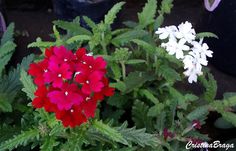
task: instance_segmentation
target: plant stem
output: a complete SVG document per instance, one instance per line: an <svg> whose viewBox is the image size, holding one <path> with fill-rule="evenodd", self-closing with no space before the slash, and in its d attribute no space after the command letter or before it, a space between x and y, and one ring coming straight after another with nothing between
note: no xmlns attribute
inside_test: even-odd
<svg viewBox="0 0 236 151"><path fill-rule="evenodd" d="M120 62L122 68L122 72L123 80L125 79L126 75L126 71L125 62L123 61Z"/></svg>

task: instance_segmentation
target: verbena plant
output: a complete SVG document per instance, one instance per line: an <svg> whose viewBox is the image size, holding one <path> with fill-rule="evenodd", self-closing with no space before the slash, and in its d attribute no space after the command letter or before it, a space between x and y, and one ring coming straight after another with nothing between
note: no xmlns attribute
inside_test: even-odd
<svg viewBox="0 0 236 151"><path fill-rule="evenodd" d="M44 57L46 48L64 45L69 49L76 50L81 47L85 47L92 52L94 56L100 56L106 59L107 65L107 75L110 80L110 86L116 89L115 94L99 104L95 118L91 119L87 122L74 128L67 128L63 127L62 123L55 118L54 114L45 112L44 108L33 110L30 102L25 110L18 128L23 131L12 138L3 138L0 146L0 150L11 150L23 145L25 150L34 148L42 150L58 150L63 151L68 150L89 150L87 151L108 150L126 151L135 150L141 151L154 150L181 150L185 150L185 144L189 141L208 141L211 139L205 134L201 134L197 129L201 127L205 122L209 113L215 111L221 114L222 118L236 126L236 116L232 107L236 105L236 95L225 95L224 100L215 100L217 88L216 82L208 69L203 68L203 74L197 73L198 80L204 91L199 96L188 90L179 90L178 85L187 83L186 74L182 74L184 66L180 59L176 59L175 55L169 55L170 51L167 46L163 45L164 40L155 34L162 24L164 19L164 15L170 13L172 6L172 0L164 0L159 4L154 0L149 0L145 5L142 12L138 13L138 22L128 21L124 22L126 27L113 30L111 26L115 20L118 13L124 4L124 2L117 3L105 16L103 21L97 24L87 17L82 17L90 29L87 29L80 26L80 17L75 18L73 22L61 21L55 21L53 29L55 41L51 42L44 42L39 38L28 47L38 47L42 51L42 55L36 57L35 61L41 61ZM34 92L36 88L30 75L27 75L26 68L21 69L21 81L24 86L23 90L30 99L34 99ZM3 122L0 130L2 135L8 134L15 124ZM216 36L210 33L198 33L195 38L214 37ZM58 28L66 31L66 34L60 34Z"/></svg>

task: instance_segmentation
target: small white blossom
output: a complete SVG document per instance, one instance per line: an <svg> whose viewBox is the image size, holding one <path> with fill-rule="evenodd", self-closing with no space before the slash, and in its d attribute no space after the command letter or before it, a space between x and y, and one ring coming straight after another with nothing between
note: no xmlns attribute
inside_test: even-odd
<svg viewBox="0 0 236 151"><path fill-rule="evenodd" d="M175 33L176 38L180 39L184 39L188 42L191 43L196 37L196 33L192 26L192 24L186 21L185 23L181 23L178 27L179 30Z"/></svg>
<svg viewBox="0 0 236 151"><path fill-rule="evenodd" d="M166 48L167 52L171 55L174 55L175 54L177 59L181 59L184 58L184 52L182 51L186 51L190 50L190 47L184 44L187 42L183 39L181 39L181 40L177 42L176 40L172 39L170 39L169 42L168 42L164 44L161 45L165 48Z"/></svg>
<svg viewBox="0 0 236 151"><path fill-rule="evenodd" d="M168 27L160 28L155 32L155 33L159 35L159 38L163 40L163 39L167 39L167 38L171 39L175 39L175 32L177 32L177 30L178 30L176 26L166 26Z"/></svg>
<svg viewBox="0 0 236 151"><path fill-rule="evenodd" d="M195 41L192 42L193 47L192 50L194 51L198 51L200 53L201 57L201 58L206 59L208 57L212 57L213 52L210 50L209 49L208 45L206 43L202 43L203 41L203 40L202 38L199 42Z"/></svg>
<svg viewBox="0 0 236 151"><path fill-rule="evenodd" d="M206 57L212 57L212 51L211 51L206 43L203 43L203 39L200 39L200 41L196 41L196 35L195 31L192 26L192 24L186 21L185 23L181 23L178 27L172 25L172 26L165 27L163 28L159 28L155 33L159 35L159 37L161 40L169 38L169 41L161 44L161 47L165 48L169 55L175 55L175 57L183 62L185 71L184 70L184 75L188 77L188 82L190 83L197 82L197 80L198 76L202 75L202 66L207 66L208 62Z"/></svg>

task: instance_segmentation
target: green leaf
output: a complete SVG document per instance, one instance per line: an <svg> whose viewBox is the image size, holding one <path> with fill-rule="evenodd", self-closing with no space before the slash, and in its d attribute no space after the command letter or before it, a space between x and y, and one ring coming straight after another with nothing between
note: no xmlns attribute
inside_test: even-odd
<svg viewBox="0 0 236 151"><path fill-rule="evenodd" d="M168 81L168 82L173 83L176 81L180 81L181 79L180 75L176 70L172 68L168 65L164 64L164 65L159 66L158 71L159 76L161 76Z"/></svg>
<svg viewBox="0 0 236 151"><path fill-rule="evenodd" d="M221 129L227 129L234 128L234 126L229 122L225 120L221 117L219 118L215 121L214 126Z"/></svg>
<svg viewBox="0 0 236 151"><path fill-rule="evenodd" d="M54 24L70 33L72 33L74 35L92 35L92 33L88 30L80 26L79 22L76 21L75 23L75 21L71 22L59 20L55 21L53 21L53 25Z"/></svg>
<svg viewBox="0 0 236 151"><path fill-rule="evenodd" d="M198 33L196 36L196 38L200 39L203 38L207 37L208 38L215 38L219 39L218 36L213 33L209 32L200 32L202 33Z"/></svg>
<svg viewBox="0 0 236 151"><path fill-rule="evenodd" d="M122 92L125 92L126 88L126 86L124 82L120 81L119 81L115 83L111 83L110 86L119 90Z"/></svg>
<svg viewBox="0 0 236 151"><path fill-rule="evenodd" d="M121 125L121 126L116 128L127 141L134 143L137 145L141 145L139 146L144 147L150 146L154 148L160 143L160 142L156 136L155 138L155 135L144 132L147 130L145 128L141 129L136 129L136 127L128 128L126 127L128 126L127 122L126 122Z"/></svg>
<svg viewBox="0 0 236 151"><path fill-rule="evenodd" d="M127 61L126 64L135 64L146 63L146 61L141 59L131 59Z"/></svg>
<svg viewBox="0 0 236 151"><path fill-rule="evenodd" d="M96 23L89 18L90 17L84 16L83 17L83 18L87 25L92 29L98 28L97 27Z"/></svg>
<svg viewBox="0 0 236 151"><path fill-rule="evenodd" d="M149 73L137 72L132 72L125 78L124 82L126 85L126 93L128 93L137 88L138 88L144 84L145 82L154 80L156 78L152 75L154 74Z"/></svg>
<svg viewBox="0 0 236 151"><path fill-rule="evenodd" d="M34 84L32 79L30 75L27 74L25 70L21 70L21 77L20 79L24 87L22 90L22 91L26 93L28 97L32 100L34 99L34 93L36 90L36 86Z"/></svg>
<svg viewBox="0 0 236 151"><path fill-rule="evenodd" d="M147 42L142 40L137 39L133 39L132 42L133 42L140 46L146 51L149 53L147 54L151 54L150 55L155 53L155 46L154 46Z"/></svg>
<svg viewBox="0 0 236 151"><path fill-rule="evenodd" d="M14 23L10 23L8 27L7 28L7 29L4 33L1 39L1 45L2 45L8 42L9 41L13 41L14 30L15 26Z"/></svg>
<svg viewBox="0 0 236 151"><path fill-rule="evenodd" d="M204 76L200 76L199 79L201 83L202 83L205 88L205 92L204 92L203 96L206 101L210 102L214 101L217 91L217 84L216 80L215 80L213 75L209 73L208 72L205 79ZM207 78L209 79L206 79Z"/></svg>
<svg viewBox="0 0 236 151"><path fill-rule="evenodd" d="M81 42L86 41L88 41L92 38L90 36L86 35L79 35L72 37L67 40L66 42L67 44L71 44L78 41L83 41Z"/></svg>
<svg viewBox="0 0 236 151"><path fill-rule="evenodd" d="M192 121L196 119L200 119L207 115L209 112L209 106L207 105L202 106L198 107L187 115L187 120L188 118L191 122Z"/></svg>
<svg viewBox="0 0 236 151"><path fill-rule="evenodd" d="M53 148L57 145L57 141L56 143L55 138L51 137L47 137L44 141L45 142L41 145L43 146L40 146L41 151L53 151Z"/></svg>
<svg viewBox="0 0 236 151"><path fill-rule="evenodd" d="M127 102L128 98L127 100L127 96L121 95L117 93L116 93L111 97L109 97L107 103L112 106L114 106L118 108L122 108Z"/></svg>
<svg viewBox="0 0 236 151"><path fill-rule="evenodd" d="M10 102L8 102L7 98L3 98L3 95L2 97L0 93L0 111L5 112L12 112L12 104L11 106Z"/></svg>
<svg viewBox="0 0 236 151"><path fill-rule="evenodd" d="M148 115L147 117L149 108L144 102L139 101L141 100L136 100L134 103L133 107L132 108L132 119L137 127L140 128L146 127L149 132L152 128L152 124L151 119Z"/></svg>
<svg viewBox="0 0 236 151"><path fill-rule="evenodd" d="M224 113L220 113L222 114L222 118L234 125L236 128L236 114L231 112L222 112Z"/></svg>
<svg viewBox="0 0 236 151"><path fill-rule="evenodd" d="M112 140L116 142L123 143L121 144L128 145L128 143L123 137L120 132L119 132L115 129L106 124L105 124L101 121L94 121L92 125L92 126L102 134L106 136Z"/></svg>
<svg viewBox="0 0 236 151"><path fill-rule="evenodd" d="M111 25L114 21L116 17L118 12L120 11L122 7L125 3L126 2L120 2L116 4L108 11L109 12L105 15L104 22L106 25Z"/></svg>
<svg viewBox="0 0 236 151"><path fill-rule="evenodd" d="M114 77L115 80L119 80L120 79L122 75L121 74L121 70L120 66L116 63L111 63L110 66L113 73ZM113 77L113 76L112 75L112 77Z"/></svg>
<svg viewBox="0 0 236 151"><path fill-rule="evenodd" d="M173 4L173 0L162 0L161 7L161 11L163 15L165 13L168 14L170 13L173 6L172 2Z"/></svg>
<svg viewBox="0 0 236 151"><path fill-rule="evenodd" d="M164 104L163 103L160 103L156 104L157 105L151 107L148 112L148 116L152 117L156 117L161 115L159 114L163 111L164 107Z"/></svg>
<svg viewBox="0 0 236 151"><path fill-rule="evenodd" d="M132 28L133 28L137 26L139 24L133 21L126 21L122 23L127 27Z"/></svg>
<svg viewBox="0 0 236 151"><path fill-rule="evenodd" d="M42 39L38 37L36 40L36 42L33 42L26 47L30 48L34 47L43 48L47 48L55 45L55 43L53 42L46 42L42 41Z"/></svg>
<svg viewBox="0 0 236 151"><path fill-rule="evenodd" d="M140 23L141 28L145 28L148 25L154 22L155 14L156 16L157 4L157 0L148 0L148 1L145 5L141 13L138 13L139 25Z"/></svg>
<svg viewBox="0 0 236 151"><path fill-rule="evenodd" d="M130 30L132 31L128 31L119 35L112 39L111 43L115 45L116 46L123 45L129 42L134 39L137 39L143 37L148 34L148 32L143 30Z"/></svg>
<svg viewBox="0 0 236 151"><path fill-rule="evenodd" d="M152 101L154 104L158 104L159 102L159 101L153 94L150 90L146 89L141 89L139 92L141 96L145 96L148 100Z"/></svg>
<svg viewBox="0 0 236 151"><path fill-rule="evenodd" d="M38 129L31 129L27 131L22 131L21 134L14 136L15 137L11 139L4 142L0 144L0 149L1 151L9 149L7 150L14 150L12 149L16 148L21 145L25 145L24 146L36 139L39 135L39 133Z"/></svg>

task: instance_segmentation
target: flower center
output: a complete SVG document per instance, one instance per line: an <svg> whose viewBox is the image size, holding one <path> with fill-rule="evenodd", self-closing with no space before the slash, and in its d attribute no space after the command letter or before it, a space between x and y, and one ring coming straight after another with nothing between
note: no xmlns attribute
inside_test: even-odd
<svg viewBox="0 0 236 151"><path fill-rule="evenodd" d="M84 61L81 63L86 64L86 62Z"/></svg>
<svg viewBox="0 0 236 151"><path fill-rule="evenodd" d="M45 74L47 72L49 71L46 69L44 69Z"/></svg>
<svg viewBox="0 0 236 151"><path fill-rule="evenodd" d="M92 66L90 64L89 68L92 69Z"/></svg>
<svg viewBox="0 0 236 151"><path fill-rule="evenodd" d="M68 95L68 91L66 91L65 93L66 97Z"/></svg>
<svg viewBox="0 0 236 151"><path fill-rule="evenodd" d="M81 73L82 72L77 72L76 71L75 76Z"/></svg>
<svg viewBox="0 0 236 151"><path fill-rule="evenodd" d="M65 62L67 62L69 60L65 58L64 61Z"/></svg>
<svg viewBox="0 0 236 151"><path fill-rule="evenodd" d="M58 74L59 79L61 76L62 78L62 74Z"/></svg>
<svg viewBox="0 0 236 151"><path fill-rule="evenodd" d="M86 101L90 100L90 97L86 97L85 101L86 99Z"/></svg>
<svg viewBox="0 0 236 151"><path fill-rule="evenodd" d="M72 113L75 111L72 109L69 111Z"/></svg>
<svg viewBox="0 0 236 151"><path fill-rule="evenodd" d="M89 80L88 81L87 79L86 84L89 84Z"/></svg>

